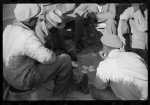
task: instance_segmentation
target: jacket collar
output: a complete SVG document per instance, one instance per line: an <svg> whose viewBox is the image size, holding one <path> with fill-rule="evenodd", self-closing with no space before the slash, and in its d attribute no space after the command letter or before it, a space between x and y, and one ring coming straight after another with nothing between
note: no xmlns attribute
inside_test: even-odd
<svg viewBox="0 0 150 105"><path fill-rule="evenodd" d="M42 29L47 36L48 34L48 29L47 29L45 21L43 19L42 23L41 21Z"/></svg>
<svg viewBox="0 0 150 105"><path fill-rule="evenodd" d="M109 52L111 53L108 54L108 58L112 58L118 56L118 54L122 52L120 49L115 49Z"/></svg>
<svg viewBox="0 0 150 105"><path fill-rule="evenodd" d="M14 20L13 25L15 25L25 28L29 30L31 30L31 28L30 28L24 24L20 21L16 20Z"/></svg>
<svg viewBox="0 0 150 105"><path fill-rule="evenodd" d="M41 23L42 27L42 29L44 32L44 33L48 34L48 30L50 29L47 28L45 20L44 19ZM51 28L53 27L52 25Z"/></svg>

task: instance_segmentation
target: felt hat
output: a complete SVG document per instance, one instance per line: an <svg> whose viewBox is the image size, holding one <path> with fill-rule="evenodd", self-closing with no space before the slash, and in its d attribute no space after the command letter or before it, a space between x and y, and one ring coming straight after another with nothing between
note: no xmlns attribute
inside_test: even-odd
<svg viewBox="0 0 150 105"><path fill-rule="evenodd" d="M55 27L61 29L65 27L65 23L62 18L62 12L60 10L56 9L52 9L52 10L47 12L45 15L45 19L51 24Z"/></svg>

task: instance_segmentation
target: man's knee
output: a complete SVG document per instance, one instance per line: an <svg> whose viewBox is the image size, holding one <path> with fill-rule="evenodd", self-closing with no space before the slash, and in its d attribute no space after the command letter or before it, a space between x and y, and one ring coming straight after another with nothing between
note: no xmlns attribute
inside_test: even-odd
<svg viewBox="0 0 150 105"><path fill-rule="evenodd" d="M67 54L62 54L58 56L58 60L62 62L64 63L62 64L71 64L71 57Z"/></svg>
<svg viewBox="0 0 150 105"><path fill-rule="evenodd" d="M115 24L115 20L113 19L109 19L105 22L108 24Z"/></svg>
<svg viewBox="0 0 150 105"><path fill-rule="evenodd" d="M58 59L60 63L60 69L61 67L60 71L61 70L59 73L61 74L58 74L63 76L63 77L71 79L71 78L73 74L72 66L71 61L71 59L69 55L65 54L61 54L60 56L59 54L59 59Z"/></svg>

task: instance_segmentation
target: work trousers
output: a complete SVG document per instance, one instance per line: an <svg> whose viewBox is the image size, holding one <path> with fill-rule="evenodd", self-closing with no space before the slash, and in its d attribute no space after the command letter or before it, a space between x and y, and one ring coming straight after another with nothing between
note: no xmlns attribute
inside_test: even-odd
<svg viewBox="0 0 150 105"><path fill-rule="evenodd" d="M37 71L40 73L41 77L41 83L43 83L50 79L53 79L55 82L54 83L53 96L64 96L67 94L68 88L70 88L72 82L73 84L73 73L71 64L71 60L70 56L65 54L60 54L62 55L57 56L56 62L53 64L38 64L37 69L38 67Z"/></svg>
<svg viewBox="0 0 150 105"><path fill-rule="evenodd" d="M30 76L22 77L21 77L17 79L23 78L24 82L22 84L26 83L26 85L30 85L28 86L32 90L24 92L20 92L17 90L14 91L10 90L7 94L7 89L3 98L3 99L10 100L34 100L43 99L43 96L41 93L42 96L38 96L37 91L36 93L36 89L39 93L40 92L39 89L43 89L43 85L48 83L48 82L53 80L54 82L54 86L53 84L49 84L49 85L53 85L48 87L53 87L52 90L53 91L48 91L51 95L52 93L52 98L57 99L62 99L66 96L70 89L74 84L73 77L73 73L72 69L71 60L70 56L65 54L60 54L62 55L58 55L55 62L52 64L47 64L37 63L35 66L36 69L34 71L30 70L25 74ZM27 81L27 82L24 81L28 80ZM30 83L27 83L28 81ZM47 94L49 94L48 92ZM30 78L31 77L33 78Z"/></svg>
<svg viewBox="0 0 150 105"><path fill-rule="evenodd" d="M120 100L120 99L116 97L112 90L109 88L108 88L104 90L100 90L95 88L95 89L92 90L92 95L95 99L100 100Z"/></svg>

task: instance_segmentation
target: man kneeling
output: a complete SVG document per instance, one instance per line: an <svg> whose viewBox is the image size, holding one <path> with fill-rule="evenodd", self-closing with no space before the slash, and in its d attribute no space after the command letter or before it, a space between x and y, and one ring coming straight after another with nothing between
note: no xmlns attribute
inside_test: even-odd
<svg viewBox="0 0 150 105"><path fill-rule="evenodd" d="M118 36L114 35L108 35L101 37L101 40L103 44L103 53L100 53L100 54L105 60L101 62L100 63L97 69L96 77L94 85L92 91L93 95L96 99L107 100L146 100L148 96L148 73L146 65L144 60L138 55L134 53L130 52L124 52L119 49L122 47L122 44Z"/></svg>

